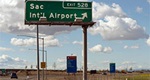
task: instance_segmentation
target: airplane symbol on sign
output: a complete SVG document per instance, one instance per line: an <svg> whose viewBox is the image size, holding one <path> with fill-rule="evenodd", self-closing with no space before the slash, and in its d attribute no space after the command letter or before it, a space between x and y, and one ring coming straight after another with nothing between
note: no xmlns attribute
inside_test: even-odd
<svg viewBox="0 0 150 80"><path fill-rule="evenodd" d="M88 18L86 11L85 13L80 14L83 16L81 17L77 17L77 13L75 16L75 20L79 19L84 20L86 18Z"/></svg>

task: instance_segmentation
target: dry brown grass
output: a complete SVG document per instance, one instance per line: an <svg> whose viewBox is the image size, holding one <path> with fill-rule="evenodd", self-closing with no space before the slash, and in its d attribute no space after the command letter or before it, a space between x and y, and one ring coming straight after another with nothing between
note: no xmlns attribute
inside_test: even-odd
<svg viewBox="0 0 150 80"><path fill-rule="evenodd" d="M150 75L150 74L150 73L131 73L129 74L117 73L115 76L108 73L107 75L103 75L99 73L98 74L94 74L92 75L88 73L88 80L123 80L127 77L129 78L130 76L131 80L133 79L135 80L137 79L133 77L136 76L136 77L142 74L144 74L141 76L145 75L144 76ZM82 75L83 77L82 72L79 72L74 75L75 74L68 74L64 71L48 71L46 72L45 70L45 78L44 80L83 80L82 77ZM28 71L28 76L30 76L30 79L27 80L37 80L37 71ZM17 75L22 79L17 79L20 80L24 80L26 78L27 74L27 72L25 71L19 71L18 73L17 71ZM40 71L41 77L40 75L41 80L43 80L42 78L42 71ZM149 78L150 76L149 76L148 76L148 80L150 80L150 78ZM3 79L6 80L8 79ZM47 76L47 79L46 78Z"/></svg>

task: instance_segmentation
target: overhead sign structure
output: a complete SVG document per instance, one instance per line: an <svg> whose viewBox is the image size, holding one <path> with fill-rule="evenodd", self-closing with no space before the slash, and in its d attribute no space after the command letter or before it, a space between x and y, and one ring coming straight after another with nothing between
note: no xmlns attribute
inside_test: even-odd
<svg viewBox="0 0 150 80"><path fill-rule="evenodd" d="M25 24L28 25L37 25L37 70L38 80L40 79L39 64L39 44L38 35L39 37L38 25L68 25L70 26L75 25L82 26L83 30L83 49L83 80L87 80L87 29L89 26L93 26L96 22L93 22L92 19L92 2L81 2L63 1L37 1L25 0ZM67 71L70 72L76 72L77 68L76 63L76 59L72 58L74 59L68 59L67 64Z"/></svg>
<svg viewBox="0 0 150 80"><path fill-rule="evenodd" d="M67 73L76 73L77 71L77 61L76 56L67 56Z"/></svg>
<svg viewBox="0 0 150 80"><path fill-rule="evenodd" d="M92 22L92 2L80 2L64 1L32 1L26 0L25 9L26 7L25 12L25 24L32 24L37 25L35 24L40 24L42 19L46 20L45 21L45 23L50 24L50 22L53 26L53 23L70 23L68 22L72 23L76 21L77 20L83 20L81 21L86 23L91 22Z"/></svg>
<svg viewBox="0 0 150 80"><path fill-rule="evenodd" d="M116 72L116 68L115 63L110 63L110 73L115 73Z"/></svg>

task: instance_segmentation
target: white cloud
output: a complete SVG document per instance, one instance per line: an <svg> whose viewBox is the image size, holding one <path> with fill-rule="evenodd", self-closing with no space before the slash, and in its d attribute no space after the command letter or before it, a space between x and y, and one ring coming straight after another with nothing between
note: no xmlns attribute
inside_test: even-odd
<svg viewBox="0 0 150 80"><path fill-rule="evenodd" d="M0 68L12 68L10 69L15 68L25 68L23 67L29 63L25 60L18 58L19 57L14 58L7 55L1 55L0 58Z"/></svg>
<svg viewBox="0 0 150 80"><path fill-rule="evenodd" d="M123 18L118 17L114 16L107 16L103 19L105 20L98 20L100 21L96 23L98 23L97 26L96 24L94 28L90 28L90 30L89 30L91 34L96 35L94 34L99 34L104 38L102 39L109 40L135 40L139 39L148 38L149 36L150 35L146 34L145 29L137 24L136 20L134 20L130 18L125 17Z"/></svg>
<svg viewBox="0 0 150 80"><path fill-rule="evenodd" d="M149 39L148 38L146 42L150 47L150 38Z"/></svg>
<svg viewBox="0 0 150 80"><path fill-rule="evenodd" d="M19 51L24 52L27 50L22 48L20 49L19 50Z"/></svg>
<svg viewBox="0 0 150 80"><path fill-rule="evenodd" d="M24 20L23 18L24 14L24 10L23 5L24 7L24 1L20 0L12 0L4 1L6 0L1 0L0 4L0 8L1 10L0 15L3 17L0 17L0 21L1 19L0 24L1 24L0 27L0 31L3 32L9 32L7 33L15 31L15 29L20 30L22 29L22 27L26 28L26 29L30 27L25 27L23 24Z"/></svg>
<svg viewBox="0 0 150 80"><path fill-rule="evenodd" d="M103 61L102 64L107 65L111 62L109 61Z"/></svg>
<svg viewBox="0 0 150 80"><path fill-rule="evenodd" d="M65 63L66 61L66 59L64 58L58 58L57 61L59 63Z"/></svg>
<svg viewBox="0 0 150 80"><path fill-rule="evenodd" d="M138 49L139 47L139 45L128 46L126 45L125 44L124 49Z"/></svg>
<svg viewBox="0 0 150 80"><path fill-rule="evenodd" d="M127 70L125 69L129 70L131 68L134 70L149 69L150 68L149 64L143 64L145 65L141 64L140 64L134 61L126 61L122 62L122 64L118 66L117 65L117 69L122 70Z"/></svg>
<svg viewBox="0 0 150 80"><path fill-rule="evenodd" d="M13 45L18 46L31 46L36 45L36 38L24 39L22 39L12 38L10 43ZM57 38L56 40L54 36L47 36L42 38L44 38L44 44L46 47L52 47L59 46L59 42ZM40 46L42 46L43 44L41 39L39 39L40 44L39 42Z"/></svg>
<svg viewBox="0 0 150 80"><path fill-rule="evenodd" d="M47 37L44 37L44 45L48 47L55 47L55 46L59 46L60 45L59 40L54 37L54 36L47 36ZM42 43L42 42L41 42ZM42 44L41 44L42 45Z"/></svg>
<svg viewBox="0 0 150 80"><path fill-rule="evenodd" d="M112 52L112 48L110 47L104 47L104 48L103 52L106 53L111 53Z"/></svg>
<svg viewBox="0 0 150 80"><path fill-rule="evenodd" d="M6 1L4 0L0 0L0 11L1 9L0 14L0 32L10 33L17 34L36 34L36 26L32 26L24 25L24 14L25 16L24 12L25 14L24 9L24 3L26 3L22 0L10 0ZM40 34L51 35L55 35L64 33L68 33L81 27L73 26L75 27L63 26L54 26L50 27L41 25L40 27L39 25Z"/></svg>
<svg viewBox="0 0 150 80"><path fill-rule="evenodd" d="M112 52L112 48L110 47L104 47L101 45L97 45L89 49L91 52L96 53L102 52L103 53L111 53Z"/></svg>
<svg viewBox="0 0 150 80"><path fill-rule="evenodd" d="M9 51L13 49L10 48L0 47L0 51Z"/></svg>
<svg viewBox="0 0 150 80"><path fill-rule="evenodd" d="M0 6L11 5L9 6L14 6L18 3L14 0L6 0L8 1L4 0L0 0L1 5Z"/></svg>
<svg viewBox="0 0 150 80"><path fill-rule="evenodd" d="M136 49L138 49L140 47L137 45L133 46L131 46L131 48Z"/></svg>
<svg viewBox="0 0 150 80"><path fill-rule="evenodd" d="M26 39L22 39L12 38L11 40L11 44L17 46L28 46L35 45L36 44L36 40L34 38Z"/></svg>
<svg viewBox="0 0 150 80"><path fill-rule="evenodd" d="M124 49L127 49L129 47L126 45L125 44Z"/></svg>
<svg viewBox="0 0 150 80"><path fill-rule="evenodd" d="M100 66L93 64L88 64L88 70L96 70L97 69L98 71L99 67Z"/></svg>
<svg viewBox="0 0 150 80"><path fill-rule="evenodd" d="M130 65L136 64L136 62L130 61L126 61L122 62L123 65L127 65L132 64Z"/></svg>
<svg viewBox="0 0 150 80"><path fill-rule="evenodd" d="M139 13L143 12L143 8L142 8L138 6L136 9L137 12Z"/></svg>
<svg viewBox="0 0 150 80"><path fill-rule="evenodd" d="M140 26L136 21L136 20L133 19L129 17L128 18L126 14L118 4L113 3L112 6L106 5L108 4L100 3L93 2L93 18L97 21L94 27L90 28L89 30L91 34L96 35L94 34L99 34L101 35L103 39L108 40L135 40L139 39L148 38L149 36L147 33L146 35L145 28Z"/></svg>
<svg viewBox="0 0 150 80"><path fill-rule="evenodd" d="M111 40L120 40L120 39L124 40L128 39L132 40L135 36L135 39L143 38L147 37L147 34L146 34L144 29L137 24L136 21L130 18L126 18L129 19L131 19L131 22L125 22L128 20L124 20L127 15L126 14L119 5L114 3L110 6L106 4L102 3L93 2L93 16L94 20L98 20L97 24L96 28L90 30L91 33L94 34L101 34L104 39ZM0 15L0 32L3 32L17 34L36 34L36 26L30 26L24 25L24 1L20 0L8 0L10 1L1 0L0 5L1 10ZM54 26L50 27L46 26L40 26L40 34L51 35L55 35L64 33L68 33L79 28L81 28L80 27L58 26ZM137 29L130 29L129 25L130 26L132 27L139 28ZM103 19L105 20L100 20L99 19ZM120 33L121 32L120 36L118 33ZM112 17L113 15L114 17L114 18ZM103 23L102 24L102 25L99 24ZM111 30L108 30L109 28ZM110 25L115 25L113 26ZM83 0L85 1L87 0ZM108 29L106 29L107 27ZM129 30L129 34L128 32ZM107 20L109 21L106 21ZM120 24L117 24L118 23ZM112 33L114 34L111 34ZM142 34L139 34L140 33ZM142 37L143 36L145 37Z"/></svg>
<svg viewBox="0 0 150 80"><path fill-rule="evenodd" d="M117 69L120 70L127 70L125 69L129 70L132 66L132 70L133 68L134 70L138 68L136 66L137 64L137 63L133 61L125 61L121 63L122 64L118 66Z"/></svg>
<svg viewBox="0 0 150 80"><path fill-rule="evenodd" d="M66 58L58 58L56 63L57 65L57 69L59 70L61 70L64 69L62 70L66 69Z"/></svg>
<svg viewBox="0 0 150 80"><path fill-rule="evenodd" d="M84 43L81 41L74 41L73 44L77 44L82 45Z"/></svg>
<svg viewBox="0 0 150 80"><path fill-rule="evenodd" d="M121 65L117 66L117 69L120 70L128 70L129 71L131 67L133 71L136 70L149 69L150 67L149 66L145 66L136 64L132 65L127 65L129 66L125 65Z"/></svg>
<svg viewBox="0 0 150 80"><path fill-rule="evenodd" d="M124 17L126 16L125 12L123 12L122 8L117 4L114 3L110 6L106 4L102 3L93 2L93 19L95 20L103 18L106 16L111 16Z"/></svg>
<svg viewBox="0 0 150 80"><path fill-rule="evenodd" d="M58 66L57 69L58 70L65 70L66 68L66 64L59 64L61 65L56 65Z"/></svg>
<svg viewBox="0 0 150 80"><path fill-rule="evenodd" d="M147 1L150 5L150 0L148 0Z"/></svg>
<svg viewBox="0 0 150 80"><path fill-rule="evenodd" d="M102 45L97 45L89 49L91 52L102 52L103 50L103 49Z"/></svg>

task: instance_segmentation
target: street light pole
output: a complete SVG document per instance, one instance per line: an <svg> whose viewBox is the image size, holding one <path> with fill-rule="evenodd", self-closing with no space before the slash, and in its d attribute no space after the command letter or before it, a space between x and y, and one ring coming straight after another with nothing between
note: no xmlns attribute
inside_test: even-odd
<svg viewBox="0 0 150 80"><path fill-rule="evenodd" d="M44 63L44 38L40 38L43 40L43 52L42 56L43 58L42 57ZM43 78L43 80L44 80L44 67L42 72Z"/></svg>
<svg viewBox="0 0 150 80"><path fill-rule="evenodd" d="M44 52L45 55L46 68L46 80L47 80L47 50L44 50L45 54ZM36 50L38 49L28 49L31 50ZM42 51L43 53L43 50L38 50L40 51ZM43 75L44 75L44 74L43 73Z"/></svg>
<svg viewBox="0 0 150 80"><path fill-rule="evenodd" d="M45 56L46 68L46 80L47 80L47 51L45 49Z"/></svg>
<svg viewBox="0 0 150 80"><path fill-rule="evenodd" d="M39 32L38 34L39 31L38 26L37 24L37 37L24 35L17 35L20 36L24 36L33 38L37 38L37 50L36 48L37 52L37 76L38 80L40 80L40 73L39 68L40 70L39 65L39 61L40 63L39 58L39 39L41 39L43 42L42 41L43 48L42 52L43 52L42 56L42 60L44 63L44 38L40 38L39 36ZM44 80L44 69L43 67L42 74L43 80Z"/></svg>

